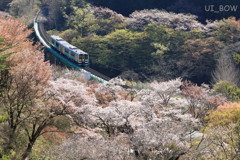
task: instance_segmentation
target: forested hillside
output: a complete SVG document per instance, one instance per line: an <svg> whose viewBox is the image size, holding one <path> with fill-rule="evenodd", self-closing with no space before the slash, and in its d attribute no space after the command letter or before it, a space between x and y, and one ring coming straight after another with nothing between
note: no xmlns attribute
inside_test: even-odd
<svg viewBox="0 0 240 160"><path fill-rule="evenodd" d="M146 80L146 77L153 79L167 80L178 77L191 80L199 84L204 83L210 83L214 81L212 75L217 67L217 58L222 54L228 54L232 57L239 57L239 48L230 47L239 41L239 21L233 17L217 21L208 21L207 24L203 24L197 20L197 16L193 15L178 13L180 14L155 9L138 11L133 12L129 17L125 17L109 9L96 7L90 5L86 3L78 3L74 1L62 12L62 18L59 13L53 14L54 15L58 14L58 19L53 19L50 17L56 17L46 11L48 18L49 29L58 27L58 31L55 30L49 33L58 34L62 37L76 46L82 49L90 54L92 61L92 65L106 70L111 70L112 75L117 75L121 74L127 78L129 74L133 74L140 80ZM237 68L237 61L231 60L232 66ZM51 11L50 7L45 7L45 9ZM234 48L234 50L230 50L227 48ZM65 3L61 5L67 6ZM110 72L105 71L106 74Z"/></svg>
<svg viewBox="0 0 240 160"><path fill-rule="evenodd" d="M9 1L1 1L4 7L0 10L7 10L13 17L6 16L0 17L0 159L7 160L148 160L185 160L189 159L200 160L238 160L240 156L240 123L239 119L240 111L240 73L239 69L240 61L240 21L234 17L201 23L195 15L169 12L157 9L148 9L135 11L127 17L110 9L96 6L82 0L13 0L9 5ZM44 51L41 45L30 39L32 32L31 27L34 16L41 8L43 12L45 25L50 34L56 34L89 53L92 60L91 65L113 75L121 75L108 82L102 83L87 79L84 73L53 65L44 60ZM97 5L110 5L110 1L90 1ZM176 3L161 3L157 1L150 1L154 4L168 5ZM144 1L138 1L141 6ZM111 6L116 2L112 0Z"/></svg>
<svg viewBox="0 0 240 160"><path fill-rule="evenodd" d="M44 0L46 1L31 0L30 3L25 0L13 0L10 4L10 13L15 16L19 17L23 16L27 23L31 22L37 11L41 8L46 18L46 26L50 34L57 34L76 46L89 53L92 67L112 77L119 75L127 79L129 74L133 74L135 79L143 81L155 79L162 80L167 80L179 77L190 80L196 83L200 84L204 82L209 84L215 81L212 75L217 68L218 58L222 54L227 54L234 58L230 58L229 64L234 68L239 68L238 60L239 58L239 48L233 46L237 45L239 38L240 25L238 20L233 17L216 21L207 21L203 24L196 15L169 12L162 10L155 9L135 11L127 17L107 8L97 7L90 4L83 0L59 1ZM117 3L120 9L122 9L121 4L114 1L91 1L93 4L106 6L113 5ZM140 0L139 5L143 4L147 4L151 6L155 4L161 6L161 5L176 4L170 1L166 2L152 1L148 3ZM191 3L183 2L190 5ZM201 2L196 2L195 5Z"/></svg>
<svg viewBox="0 0 240 160"><path fill-rule="evenodd" d="M234 16L239 17L239 1L237 0L167 0L169 1L161 0L138 0L137 2L134 0L86 0L89 2L95 5L100 6L107 7L124 15L127 16L136 10L151 9L162 9L173 12L180 13L188 13L197 15L203 23L206 19L210 19L214 20L218 19L227 18L230 16ZM205 6L209 6L207 5L214 5L216 11L218 6L225 5L233 5L238 6L236 10L229 10L222 12L217 13L217 14L213 12L207 12L205 8Z"/></svg>

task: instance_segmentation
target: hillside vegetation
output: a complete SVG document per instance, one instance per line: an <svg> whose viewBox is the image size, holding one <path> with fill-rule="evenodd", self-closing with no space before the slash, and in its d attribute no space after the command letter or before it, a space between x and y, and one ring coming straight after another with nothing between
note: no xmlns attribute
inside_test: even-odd
<svg viewBox="0 0 240 160"><path fill-rule="evenodd" d="M43 61L43 55L38 46L32 46L32 42L27 39L30 32L22 22L13 18L1 19L0 24L1 49L0 64L1 68L0 75L1 82L0 99L0 157L5 160L45 159L58 160L100 159L104 160L109 159L119 160L130 159L160 159L164 160L191 159L233 159L239 156L239 127L240 89L235 85L226 81L218 82L212 90L208 85L198 86L188 81L184 81L180 78L175 79L164 82L155 81L148 83L143 83L123 80L116 78L105 84L99 84L93 81L84 79L82 73L54 67Z"/></svg>
<svg viewBox="0 0 240 160"><path fill-rule="evenodd" d="M130 77L127 75L135 75L134 79L143 81L156 79L157 80L169 80L174 78L181 77L185 80L187 79L199 84L204 83L212 83L216 82L217 72L225 72L224 69L218 66L220 62L224 61L235 70L231 76L221 76L220 80L229 80L225 78L228 77L234 79L233 75L237 76L239 68L239 52L238 42L240 35L240 21L233 17L216 21L207 21L205 25L198 21L198 17L194 15L181 13L174 13L156 9L135 11L126 17L107 8L93 6L83 0L59 1L53 1L49 0L43 1L31 0L29 5L25 7L28 1L24 0L13 0L10 4L10 13L15 16L19 17L23 16L26 22L30 22L37 11L41 8L47 20L46 26L50 34L57 34L65 39L72 44L89 53L92 67L112 77L120 75L125 78ZM220 56L222 60L219 61Z"/></svg>
<svg viewBox="0 0 240 160"><path fill-rule="evenodd" d="M59 29L50 31L60 35L77 46L91 51L93 59L93 65L114 68L120 70L123 78L115 78L108 82L101 84L93 80L86 79L84 73L50 65L49 62L44 61L44 54L41 46L28 38L32 32L25 23L29 16L24 16L27 12L22 12L23 19L16 19L12 17L0 18L0 159L7 160L70 160L179 160L193 159L200 160L238 160L240 156L240 129L239 117L240 111L239 64L240 60L239 51L240 22L234 17L202 25L193 15L178 14L157 10L150 10L136 11L127 18L109 9L94 7L82 1L53 1L47 0L32 4L32 11L37 11L41 4L48 19L48 29ZM10 11L20 17L10 5ZM199 84L203 82L211 82L211 85ZM15 5L16 12L18 7L25 9L19 5ZM53 3L60 5L53 8ZM11 2L18 4L19 0Z"/></svg>
<svg viewBox="0 0 240 160"><path fill-rule="evenodd" d="M146 80L146 76L150 79L168 80L178 77L191 80L199 84L204 83L210 83L216 81L212 75L217 68L219 56L223 59L224 55L230 56L227 63L233 67L235 76L237 76L239 65L237 59L239 56L239 51L238 42L240 30L239 21L232 17L224 20L210 22L206 25L201 24L194 15L177 14L159 10L150 10L136 11L128 17L124 17L117 13L105 8L92 7L87 5L85 8L76 8L74 4L70 13L63 13L66 20L66 27L57 32L51 32L59 35L90 54L92 61L92 65L98 68L104 68L110 70L116 75L121 74L126 77L127 73L136 73L139 80Z"/></svg>

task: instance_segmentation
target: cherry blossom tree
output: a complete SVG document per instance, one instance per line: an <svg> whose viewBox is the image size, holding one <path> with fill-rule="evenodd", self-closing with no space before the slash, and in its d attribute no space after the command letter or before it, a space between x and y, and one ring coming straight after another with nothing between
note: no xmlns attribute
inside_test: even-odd
<svg viewBox="0 0 240 160"><path fill-rule="evenodd" d="M5 43L10 44L8 45L14 46L18 45L17 49L15 46L14 50L22 48L26 49L26 44L21 46L20 43L22 43L27 40L27 38L31 33L31 31L27 29L26 30L27 26L20 20L14 19L15 18L10 18L10 17L6 19L0 17L0 37L5 39Z"/></svg>
<svg viewBox="0 0 240 160"><path fill-rule="evenodd" d="M163 118L161 119L154 119L148 123L143 124L143 126L135 131L132 138L131 138L133 146L134 151L135 150L137 158L142 159L146 158L149 159L173 159L185 153L188 147L188 146L185 141L181 140L180 139L178 131L182 131L182 129L178 128L178 129L174 127L180 127L173 124L169 118Z"/></svg>
<svg viewBox="0 0 240 160"><path fill-rule="evenodd" d="M219 95L211 95L213 96L208 96L205 98L207 107L208 107L208 110L215 110L218 106L222 105L227 102L227 98L223 96Z"/></svg>
<svg viewBox="0 0 240 160"><path fill-rule="evenodd" d="M204 98L205 94L206 96L207 90L205 88L197 86L192 83L188 81L185 81L183 85L182 93L186 98L188 102L188 111L195 117L199 117L203 112L204 108L201 102Z"/></svg>
<svg viewBox="0 0 240 160"><path fill-rule="evenodd" d="M96 20L99 26L100 26L97 32L97 34L102 35L106 35L111 32L115 30L117 28L121 28L119 27L123 26L124 16L113 11L107 8L95 7L93 7L94 14L96 18Z"/></svg>
<svg viewBox="0 0 240 160"><path fill-rule="evenodd" d="M101 107L92 107L88 105L79 109L77 112L79 116L78 117L80 122L78 123L82 123L88 125L92 127L97 127L101 128L106 132L108 136L111 136L116 135L120 133L125 133L130 134L132 133L134 128L138 127L140 125L145 121L152 119L154 115L153 111L152 109L142 105L141 104L140 102L134 102L123 100L115 102L114 101L109 104L109 106L103 108Z"/></svg>
<svg viewBox="0 0 240 160"><path fill-rule="evenodd" d="M53 95L54 93L55 98L59 101L64 105L70 106L77 109L77 108L87 104L96 105L97 99L96 101L95 96L88 92L88 88L85 83L80 82L75 80L72 80L61 78L58 79L50 82L50 83L52 87L48 89Z"/></svg>
<svg viewBox="0 0 240 160"><path fill-rule="evenodd" d="M151 89L155 92L155 96L157 96L162 100L162 104L165 106L167 106L171 98L175 96L179 93L180 87L182 85L181 78L177 78L177 79L166 81L168 82L159 82L155 81L151 83L150 84Z"/></svg>
<svg viewBox="0 0 240 160"><path fill-rule="evenodd" d="M113 79L108 82L102 83L104 84L99 84L97 88L95 88L94 92L96 97L98 101L98 104L105 106L109 104L109 102L119 100L123 98L120 95L120 91L124 90L122 88L123 85L124 87L125 83L122 79L118 78L114 78L116 79Z"/></svg>
<svg viewBox="0 0 240 160"><path fill-rule="evenodd" d="M109 137L113 139L117 138L120 134L126 134L128 140L130 140L128 147L130 149L130 153L137 159L145 158L160 159L167 159L176 158L186 153L191 146L192 142L191 133L198 128L199 122L197 119L193 118L191 114L183 114L182 110L176 109L170 109L168 108L161 111L156 115L154 110L150 107L141 105L141 102L133 102L122 100L123 101L111 102L106 108L90 106L81 107L77 112L79 120L93 129L97 128L101 129L94 133L96 134L99 133L105 137ZM98 152L104 152L100 150ZM104 131L104 133L99 131Z"/></svg>
<svg viewBox="0 0 240 160"><path fill-rule="evenodd" d="M33 103L31 107L26 110L30 113L28 118L24 121L22 126L24 129L29 140L27 148L23 155L23 158L26 158L31 152L33 146L37 139L42 135L49 132L58 132L47 128L55 118L61 116L65 116L71 121L73 120L69 115L73 115L76 110L80 107L86 104L91 104L95 105L96 101L93 96L89 95L84 84L78 81L64 79L60 78L55 81L50 81L47 89L45 89L44 93L41 98L42 99Z"/></svg>
<svg viewBox="0 0 240 160"><path fill-rule="evenodd" d="M127 27L136 30L141 30L146 26L149 24L162 25L164 25L170 28L173 28L177 30L182 30L189 31L195 29L201 30L202 31L206 30L206 27L204 25L197 21L197 16L193 15L188 15L180 13L178 14L165 11L161 10L153 9L151 10L147 10L137 11L133 12L130 16L130 18L126 19Z"/></svg>
<svg viewBox="0 0 240 160"><path fill-rule="evenodd" d="M8 135L6 148L13 149L17 146L14 146L18 136L17 133L21 127L20 127L28 118L32 116L32 112L27 112L31 109L31 105L35 103L38 99L42 97L44 92L44 87L47 87L49 79L51 78L51 73L50 66L48 62L43 62L43 54L37 51L27 50L20 52L11 55L8 59L8 63L7 63L10 68L5 74L0 76L5 83L5 87L1 91L1 96L0 101L2 104L2 109L7 112L9 117L7 125L7 131Z"/></svg>
<svg viewBox="0 0 240 160"><path fill-rule="evenodd" d="M51 159L55 160L59 159L64 160L74 159L72 160L87 159L109 160L127 160L125 159L131 160L135 160L134 156L129 153L129 141L127 136L121 135L113 139L109 138L104 138L101 136L84 137L76 135L75 135L66 140L66 141L59 146L54 149L50 154Z"/></svg>
<svg viewBox="0 0 240 160"><path fill-rule="evenodd" d="M191 114L185 112L188 107L188 102L186 98L181 96L175 97L180 91L180 87L182 83L180 78L166 82L155 82L138 91L137 98L133 101L122 98L119 94L126 90L124 86L126 83L120 79L115 79L109 82L98 85L88 86L75 80L60 79L51 82L52 85L58 82L52 89L57 101L64 106L69 106L71 110L65 110L75 112L69 117L81 128L74 133L78 136L72 136L63 143L50 151L50 157L53 159L79 159L83 158L102 159L177 159L188 153L191 148L197 141L193 134L199 130L200 126L200 121ZM116 97L108 99L105 105L99 104L96 92L100 93L101 91L105 94L112 90ZM170 107L166 107L156 110L156 106L163 102L157 93L166 95L166 97L170 96L168 103L175 103ZM70 96L71 94L78 95L79 91L82 93L80 97L74 96ZM167 87L168 82L171 84Z"/></svg>
<svg viewBox="0 0 240 160"><path fill-rule="evenodd" d="M184 95L188 103L187 108L188 106L188 112L192 114L194 118L203 118L207 115L209 111L216 109L217 106L220 105L225 104L223 103L227 102L227 98L223 96L213 93L207 85L198 86L188 81L185 81L182 86L181 94Z"/></svg>

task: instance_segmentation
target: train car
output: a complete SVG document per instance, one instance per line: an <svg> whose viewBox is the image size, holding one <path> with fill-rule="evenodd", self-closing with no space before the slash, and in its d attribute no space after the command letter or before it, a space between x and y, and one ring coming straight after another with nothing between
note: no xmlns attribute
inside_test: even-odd
<svg viewBox="0 0 240 160"><path fill-rule="evenodd" d="M69 59L70 60L77 63L79 65L85 65L83 66L89 65L89 55L87 53L72 45L60 37L59 36L51 35L50 38L51 45L56 49L63 55Z"/></svg>

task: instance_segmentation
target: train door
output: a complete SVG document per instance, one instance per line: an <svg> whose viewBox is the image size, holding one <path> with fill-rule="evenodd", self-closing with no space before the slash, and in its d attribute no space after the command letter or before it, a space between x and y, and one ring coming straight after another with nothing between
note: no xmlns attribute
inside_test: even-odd
<svg viewBox="0 0 240 160"><path fill-rule="evenodd" d="M79 55L79 62L81 65L83 61L83 57L82 56L84 55L80 54Z"/></svg>
<svg viewBox="0 0 240 160"><path fill-rule="evenodd" d="M85 60L85 55L83 54L81 55L82 59L82 64L84 64Z"/></svg>
<svg viewBox="0 0 240 160"><path fill-rule="evenodd" d="M88 54L85 54L85 64L89 63L88 62Z"/></svg>
<svg viewBox="0 0 240 160"><path fill-rule="evenodd" d="M79 55L77 54L75 54L75 61L79 63Z"/></svg>

